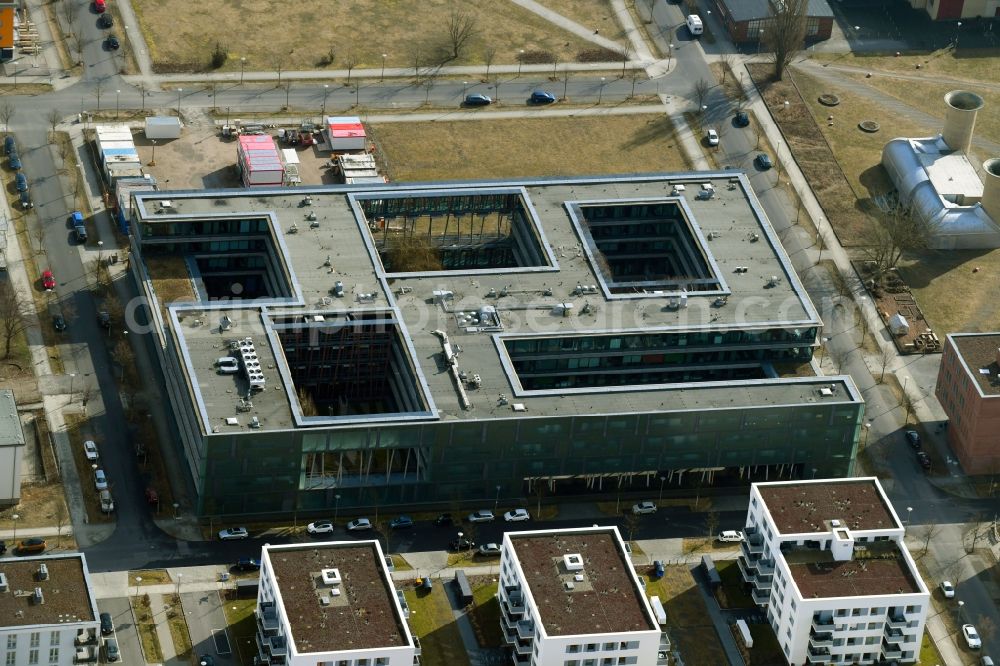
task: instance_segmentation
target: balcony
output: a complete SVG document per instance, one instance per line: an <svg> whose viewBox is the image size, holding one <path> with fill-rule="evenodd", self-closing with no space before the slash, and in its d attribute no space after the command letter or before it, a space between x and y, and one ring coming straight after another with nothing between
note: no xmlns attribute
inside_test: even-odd
<svg viewBox="0 0 1000 666"><path fill-rule="evenodd" d="M259 626L266 632L277 631L279 627L278 615L273 602L263 602L257 607L256 612Z"/></svg>
<svg viewBox="0 0 1000 666"><path fill-rule="evenodd" d="M751 596L755 603L759 605L769 604L770 599L770 589L761 590L754 586L751 591Z"/></svg>
<svg viewBox="0 0 1000 666"><path fill-rule="evenodd" d="M533 639L535 636L535 631L534 622L527 620L523 620L516 623L516 628L517 634L520 639Z"/></svg>
<svg viewBox="0 0 1000 666"><path fill-rule="evenodd" d="M814 619L811 626L812 631L818 634L835 631L835 624L832 618L822 619Z"/></svg>
<svg viewBox="0 0 1000 666"><path fill-rule="evenodd" d="M904 642L907 636L902 632L897 630L889 632L885 635L884 640L888 643L899 644Z"/></svg>
<svg viewBox="0 0 1000 666"><path fill-rule="evenodd" d="M513 646L514 651L519 655L525 655L530 658L533 651L533 643L529 641L527 644L518 643Z"/></svg>
<svg viewBox="0 0 1000 666"><path fill-rule="evenodd" d="M886 621L886 626L891 629L900 629L907 628L909 622L906 617L901 615L895 616L889 616Z"/></svg>
<svg viewBox="0 0 1000 666"><path fill-rule="evenodd" d="M513 594L513 593L508 596L501 595L500 599L502 608L507 615L523 615L525 608L523 600L520 594Z"/></svg>
<svg viewBox="0 0 1000 666"><path fill-rule="evenodd" d="M530 655L526 657L522 655L520 655L515 651L511 651L511 661L514 666L530 666L531 660Z"/></svg>
<svg viewBox="0 0 1000 666"><path fill-rule="evenodd" d="M742 549L748 556L764 554L764 539L762 535L747 535L747 538L742 543Z"/></svg>
<svg viewBox="0 0 1000 666"><path fill-rule="evenodd" d="M669 652L662 649L658 651L657 656L656 666L668 666L670 662L669 656Z"/></svg>
<svg viewBox="0 0 1000 666"><path fill-rule="evenodd" d="M84 646L95 645L97 642L97 634L95 629L86 629L78 632L77 636L75 638L75 646Z"/></svg>
<svg viewBox="0 0 1000 666"><path fill-rule="evenodd" d="M282 664L288 653L286 641L282 635L262 637L259 633L255 635L258 648L258 653L261 658L269 663L273 663L276 658L280 658Z"/></svg>
<svg viewBox="0 0 1000 666"><path fill-rule="evenodd" d="M824 663L831 663L832 659L832 656L829 650L825 649L815 649L810 648L807 653L809 663L817 664Z"/></svg>
<svg viewBox="0 0 1000 666"><path fill-rule="evenodd" d="M818 634L814 634L810 636L809 643L809 647L819 650L824 648L828 649L833 647L833 634L828 631Z"/></svg>
<svg viewBox="0 0 1000 666"><path fill-rule="evenodd" d="M882 653L885 659L889 660L902 658L903 652L901 648L888 645L889 644L882 644Z"/></svg>

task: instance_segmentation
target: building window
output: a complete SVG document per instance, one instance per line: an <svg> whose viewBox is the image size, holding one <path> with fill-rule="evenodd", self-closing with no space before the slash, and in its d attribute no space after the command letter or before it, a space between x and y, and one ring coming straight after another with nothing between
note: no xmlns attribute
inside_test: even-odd
<svg viewBox="0 0 1000 666"><path fill-rule="evenodd" d="M6 657L5 666L16 666L16 652L7 652Z"/></svg>
<svg viewBox="0 0 1000 666"><path fill-rule="evenodd" d="M38 647L40 643L40 632L32 632L30 635L30 647Z"/></svg>
<svg viewBox="0 0 1000 666"><path fill-rule="evenodd" d="M616 648L616 644L614 643L604 643L603 648L604 651L614 651Z"/></svg>
<svg viewBox="0 0 1000 666"><path fill-rule="evenodd" d="M60 643L60 632L56 631L52 631L50 634L50 646L58 646Z"/></svg>
<svg viewBox="0 0 1000 666"><path fill-rule="evenodd" d="M49 664L57 664L59 661L59 648L50 648L49 655Z"/></svg>
<svg viewBox="0 0 1000 666"><path fill-rule="evenodd" d="M17 635L7 635L7 650L15 650L17 646Z"/></svg>
<svg viewBox="0 0 1000 666"><path fill-rule="evenodd" d="M38 664L39 655L39 651L36 649L30 649L29 652L29 658L28 663L32 665Z"/></svg>
<svg viewBox="0 0 1000 666"><path fill-rule="evenodd" d="M589 652L597 651L598 649L598 644L594 643L596 644L586 644L586 651Z"/></svg>
<svg viewBox="0 0 1000 666"><path fill-rule="evenodd" d="M578 653L580 650L581 646L578 644L571 644L566 647L566 652L569 653Z"/></svg>
<svg viewBox="0 0 1000 666"><path fill-rule="evenodd" d="M564 666L579 666L580 663L579 660L569 660L564 662Z"/></svg>

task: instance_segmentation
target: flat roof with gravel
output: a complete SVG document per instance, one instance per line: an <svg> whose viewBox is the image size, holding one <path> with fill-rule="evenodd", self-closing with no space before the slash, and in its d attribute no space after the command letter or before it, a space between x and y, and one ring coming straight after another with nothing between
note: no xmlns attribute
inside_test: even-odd
<svg viewBox="0 0 1000 666"><path fill-rule="evenodd" d="M756 484L774 524L781 534L830 532L830 521L839 520L842 526L854 531L895 529L901 527L895 517L878 485L874 479L763 483Z"/></svg>
<svg viewBox="0 0 1000 666"><path fill-rule="evenodd" d="M995 396L1000 395L1000 365L998 361L1000 357L1000 333L964 334L952 334L948 336L952 342L967 372L978 386L981 392L987 396Z"/></svg>
<svg viewBox="0 0 1000 666"><path fill-rule="evenodd" d="M899 594L913 594L923 592L903 555L893 542L893 551L884 553L878 558L860 558L844 561L836 561L824 556L829 555L829 551L811 551L811 555L823 557L824 561L810 562L794 562L786 560L790 572L803 598L819 598L865 596L879 596Z"/></svg>
<svg viewBox="0 0 1000 666"><path fill-rule="evenodd" d="M90 589L89 576L84 556L77 554L0 559L0 571L7 579L8 591L0 594L0 624L4 627L23 627L39 625L57 625L71 623L93 623L97 621L97 614L94 600ZM41 590L43 603L38 603L34 597L35 589ZM47 569L47 577L43 580L39 572L43 563Z"/></svg>

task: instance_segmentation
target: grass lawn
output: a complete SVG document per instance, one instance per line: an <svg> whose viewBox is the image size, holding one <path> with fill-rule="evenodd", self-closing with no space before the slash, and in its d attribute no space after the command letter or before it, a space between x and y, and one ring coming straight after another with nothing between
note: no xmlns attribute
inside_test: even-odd
<svg viewBox="0 0 1000 666"><path fill-rule="evenodd" d="M168 598L167 612L166 612L169 629L176 654L181 661L190 661L192 657L192 646L189 631L179 596L174 595Z"/></svg>
<svg viewBox="0 0 1000 666"><path fill-rule="evenodd" d="M208 67L217 42L229 57L222 69L239 72L244 57L246 71L276 71L279 61L284 70L302 70L327 67L345 70L352 61L359 67L380 69L384 55L387 67L413 67L415 59L424 68L444 62L443 52L452 50L447 39L453 2L445 0L397 0L393 2L366 0L344 3L315 0L299 0L267 32L266 40L246 23L253 17L269 17L272 6L262 0L210 0L192 5L176 0L136 0L133 5L157 71L200 71ZM471 18L475 28L458 58L448 61L448 65L484 64L487 50L494 49L493 64L516 62L522 49L528 54L545 53L561 62L572 61L597 46L561 29L537 15L510 2L497 3L486 0L466 0L458 5L461 13ZM247 29L233 30L243 24Z"/></svg>
<svg viewBox="0 0 1000 666"><path fill-rule="evenodd" d="M492 577L472 577L469 581L472 587L474 600L469 616L477 635L477 640L482 647L491 648L498 648L505 644L500 623L500 608L499 601L496 595L498 584Z"/></svg>
<svg viewBox="0 0 1000 666"><path fill-rule="evenodd" d="M923 634L919 658L919 663L931 666L945 663L933 640L930 635L929 631L925 630Z"/></svg>
<svg viewBox="0 0 1000 666"><path fill-rule="evenodd" d="M899 267L899 274L910 287L930 327L941 335L955 331L971 332L994 331L1000 329L1000 312L992 302L991 289L1000 275L1000 248L995 250L930 252L904 258ZM979 271L974 273L973 269L978 267Z"/></svg>
<svg viewBox="0 0 1000 666"><path fill-rule="evenodd" d="M0 513L0 530L10 530L14 527L12 518L13 514L18 514L17 527L22 528L57 526L61 523L63 534L67 532L70 525L69 513L65 502L63 485L57 482L52 483L42 483L22 484L20 504L4 508ZM73 541L64 535L60 542L60 537L46 537L49 549L57 545L64 546Z"/></svg>
<svg viewBox="0 0 1000 666"><path fill-rule="evenodd" d="M240 663L244 666L252 666L257 652L255 643L256 623L254 612L256 608L256 599L236 599L232 591L225 591L223 608L228 625L229 638L233 643L233 650L238 654Z"/></svg>
<svg viewBox="0 0 1000 666"><path fill-rule="evenodd" d="M447 567L462 567L499 565L500 561L500 557L484 556L478 555L478 546L470 551L467 550L455 553L448 553Z"/></svg>
<svg viewBox="0 0 1000 666"><path fill-rule="evenodd" d="M638 116L541 118L421 123L379 123L375 119L369 126L391 181L421 181L605 174L687 170L689 166L668 119L660 113Z"/></svg>
<svg viewBox="0 0 1000 666"><path fill-rule="evenodd" d="M420 640L422 651L421 662L428 664L446 664L450 666L469 666L469 661L444 586L436 583L431 591L417 590L410 586L404 592L410 611L409 626Z"/></svg>
<svg viewBox="0 0 1000 666"><path fill-rule="evenodd" d="M145 595L131 598L133 608L136 620L136 624L146 663L158 663L163 661L161 648L156 633L156 624L151 614L149 596Z"/></svg>
<svg viewBox="0 0 1000 666"><path fill-rule="evenodd" d="M839 54L816 53L811 56L813 60L858 67L873 71L881 70L911 74L926 74L951 77L972 82L996 80L997 69L1000 65L1000 58L997 51L992 49L976 50L960 50L958 57L949 48L929 53L896 57L891 55ZM920 71L915 67L920 64Z"/></svg>
<svg viewBox="0 0 1000 666"><path fill-rule="evenodd" d="M396 554L390 554L394 567L394 571L409 571L414 570L412 566L402 555Z"/></svg>
<svg viewBox="0 0 1000 666"><path fill-rule="evenodd" d="M716 568L719 573L722 583L717 596L720 602L720 606L724 608L752 608L756 606L751 597L745 590L741 573L735 561L730 560L716 562Z"/></svg>
<svg viewBox="0 0 1000 666"><path fill-rule="evenodd" d="M141 586L171 583L172 581L168 572L163 569L145 569L143 570L133 570L128 572L128 579L130 584L134 584L137 577L142 577Z"/></svg>
<svg viewBox="0 0 1000 666"><path fill-rule="evenodd" d="M657 581L650 579L648 570L642 572L647 582L646 592L650 596L657 595L663 604L667 617L667 625L671 631L671 637L684 662L688 664L724 664L728 662L712 623L708 616L704 600L687 565L666 566L664 577Z"/></svg>
<svg viewBox="0 0 1000 666"><path fill-rule="evenodd" d="M626 35L614 11L610 0L540 0L542 5L591 30L598 30L601 37L624 43ZM627 4L632 5L631 0Z"/></svg>

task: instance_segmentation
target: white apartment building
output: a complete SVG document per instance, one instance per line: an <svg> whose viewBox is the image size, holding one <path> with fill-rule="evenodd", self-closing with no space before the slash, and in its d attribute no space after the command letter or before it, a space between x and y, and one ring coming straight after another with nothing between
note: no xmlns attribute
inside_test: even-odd
<svg viewBox="0 0 1000 666"><path fill-rule="evenodd" d="M503 538L498 595L501 607L501 626L515 666L594 666L623 665L652 666L666 662L666 647L661 645L662 634L644 590L632 566L621 536L615 527L584 528L506 533Z"/></svg>
<svg viewBox="0 0 1000 666"><path fill-rule="evenodd" d="M419 651L407 625L380 546L376 540L309 544L267 545L263 547L256 614L258 663L294 666L412 666L419 663Z"/></svg>
<svg viewBox="0 0 1000 666"><path fill-rule="evenodd" d="M0 559L0 663L4 666L67 666L84 661L96 661L98 650L98 611L91 590L89 575L84 554L74 554Z"/></svg>
<svg viewBox="0 0 1000 666"><path fill-rule="evenodd" d="M742 551L738 563L744 580L752 585L752 595L757 604L765 609L789 664L874 664L886 659L908 664L918 660L930 596L903 541L904 530L876 477L845 479L759 483L752 486Z"/></svg>

